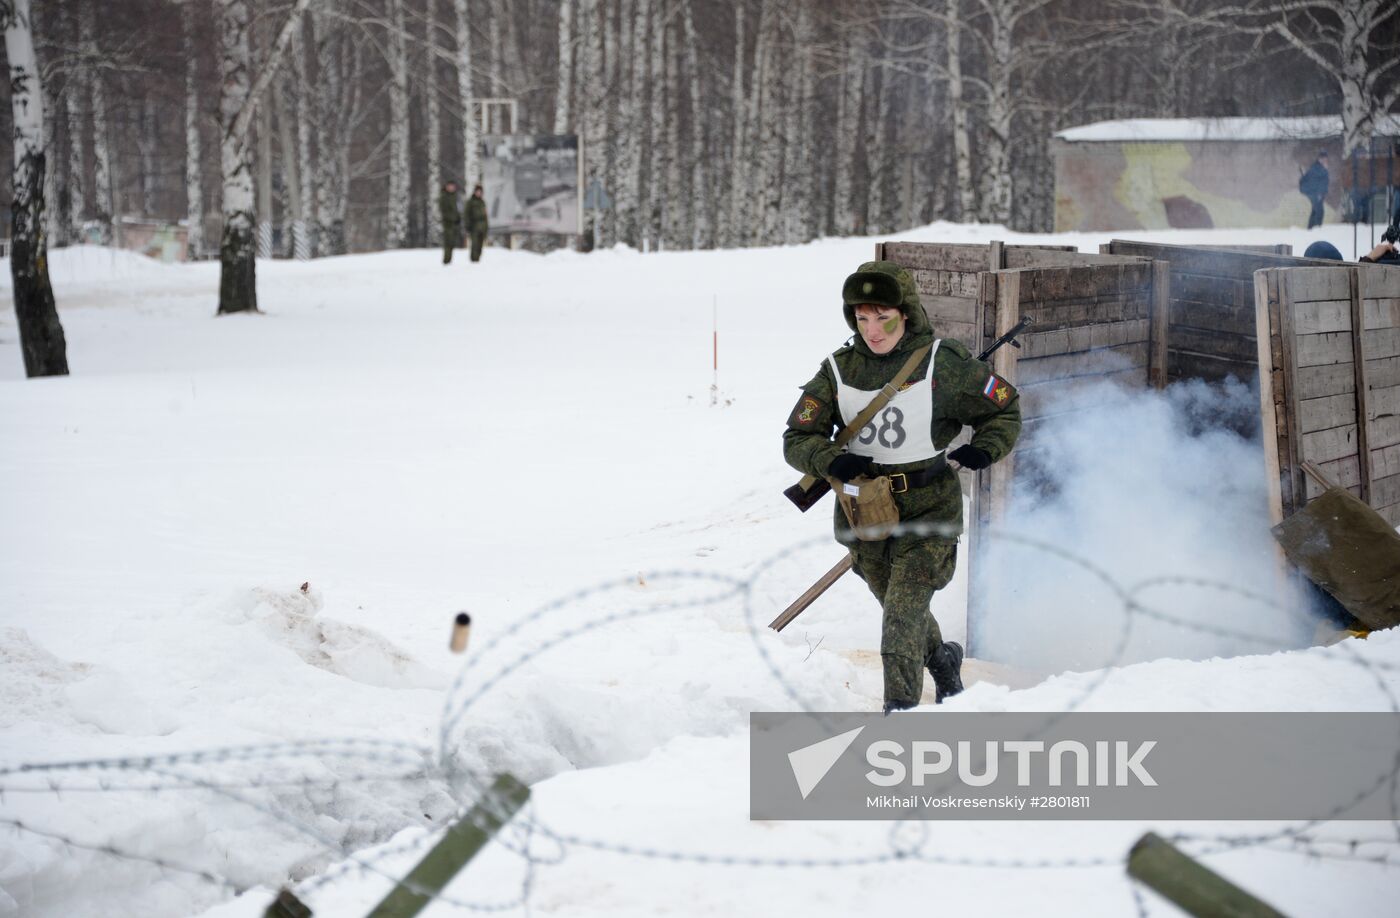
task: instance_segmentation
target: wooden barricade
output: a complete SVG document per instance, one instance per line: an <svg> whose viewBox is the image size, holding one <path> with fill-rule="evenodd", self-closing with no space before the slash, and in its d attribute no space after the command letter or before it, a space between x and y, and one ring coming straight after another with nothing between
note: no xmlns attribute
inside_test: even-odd
<svg viewBox="0 0 1400 918"><path fill-rule="evenodd" d="M1170 264L1170 308L1166 315L1166 375L1168 381L1196 378L1217 382L1231 375L1247 383L1257 374L1257 345L1255 336L1254 272L1261 269L1311 266L1339 268L1339 262L1290 256L1287 246L1240 246L1231 248L1135 242L1117 239L1100 247L1101 253L1147 257Z"/></svg>
<svg viewBox="0 0 1400 918"><path fill-rule="evenodd" d="M1260 370L1260 395L1271 517L1275 524L1303 507L1323 490L1303 472L1302 463L1315 462L1325 474L1375 509L1392 525L1400 525L1400 268L1369 265L1261 270L1255 275L1257 354Z"/></svg>

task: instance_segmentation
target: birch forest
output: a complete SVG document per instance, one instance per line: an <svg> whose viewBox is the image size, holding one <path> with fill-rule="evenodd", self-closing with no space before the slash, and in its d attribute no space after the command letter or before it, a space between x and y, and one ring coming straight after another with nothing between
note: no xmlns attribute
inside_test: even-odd
<svg viewBox="0 0 1400 918"><path fill-rule="evenodd" d="M1348 146L1366 143L1375 115L1395 110L1400 97L1400 5L1380 0L1018 0L295 0L41 0L35 7L34 37L44 93L48 243L111 240L126 219L187 222L192 255L215 258L222 243L257 247L262 257L307 257L437 242L436 191L446 179L473 182L480 100L514 99L518 124L505 124L503 107L488 107L488 131L578 134L586 157L585 183L604 189L611 206L598 212L597 244L673 249L797 243L824 235L889 232L937 220L995 222L1020 230L1049 230L1055 193L1047 140L1060 128L1111 118L1343 114ZM225 283L252 285L250 258L245 279L225 265Z"/></svg>

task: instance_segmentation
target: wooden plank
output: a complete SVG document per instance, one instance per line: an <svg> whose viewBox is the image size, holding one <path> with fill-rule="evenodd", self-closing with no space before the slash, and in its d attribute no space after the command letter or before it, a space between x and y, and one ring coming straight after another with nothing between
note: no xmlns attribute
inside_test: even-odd
<svg viewBox="0 0 1400 918"><path fill-rule="evenodd" d="M1300 463L1304 458L1324 459L1307 455L1302 442L1298 422L1299 412L1296 373L1299 366L1296 355L1296 340L1292 320L1293 314L1291 282L1297 271L1277 272L1277 300L1276 327L1281 353L1281 368L1283 372L1284 422L1286 426L1288 449L1280 455L1282 472L1288 480L1284 511L1287 515L1302 507L1302 502L1298 498L1303 494L1302 473ZM1275 314L1271 309L1270 319L1275 321Z"/></svg>
<svg viewBox="0 0 1400 918"><path fill-rule="evenodd" d="M1294 326L1298 335L1349 332L1353 329L1351 303L1349 298L1343 300L1296 303L1294 307Z"/></svg>
<svg viewBox="0 0 1400 918"><path fill-rule="evenodd" d="M1372 298L1363 300L1365 312L1365 328L1369 330L1373 329L1392 328L1400 327L1400 298Z"/></svg>
<svg viewBox="0 0 1400 918"><path fill-rule="evenodd" d="M1120 346L1021 360L1017 369L1023 383L1027 384L1087 376L1098 376L1134 368L1143 385L1147 385L1148 343L1143 341Z"/></svg>
<svg viewBox="0 0 1400 918"><path fill-rule="evenodd" d="M1341 487L1359 491L1360 477L1358 457L1348 456L1319 465L1326 477ZM1321 495L1326 489L1310 476L1305 476L1306 498L1310 501Z"/></svg>
<svg viewBox="0 0 1400 918"><path fill-rule="evenodd" d="M1378 416L1373 413L1368 426L1368 445L1371 450L1375 450L1400 445L1400 416L1392 415Z"/></svg>
<svg viewBox="0 0 1400 918"><path fill-rule="evenodd" d="M1172 328L1184 326L1254 339L1254 305L1241 306L1195 302L1172 297L1169 308L1169 323Z"/></svg>
<svg viewBox="0 0 1400 918"><path fill-rule="evenodd" d="M1149 346L1148 383L1153 388L1164 389L1168 381L1168 353L1171 292L1171 275L1169 262L1155 261L1153 265L1153 295L1149 315Z"/></svg>
<svg viewBox="0 0 1400 918"><path fill-rule="evenodd" d="M1377 448L1373 442L1371 454L1374 480L1394 475L1400 475L1400 443Z"/></svg>
<svg viewBox="0 0 1400 918"><path fill-rule="evenodd" d="M1006 268L1007 266L1004 243L999 240L992 240L988 246L987 264L986 266L987 270L998 271Z"/></svg>
<svg viewBox="0 0 1400 918"><path fill-rule="evenodd" d="M1301 455L1303 460L1321 463L1356 454L1358 446L1358 425L1354 424L1303 434L1301 438ZM1299 487L1298 494L1303 490Z"/></svg>
<svg viewBox="0 0 1400 918"><path fill-rule="evenodd" d="M1367 265L1360 268L1361 295L1363 299L1377 299L1400 298L1400 267L1380 265Z"/></svg>
<svg viewBox="0 0 1400 918"><path fill-rule="evenodd" d="M911 269L949 270L963 272L977 272L987 269L987 247L982 245L935 243L887 242L883 246L884 260L892 261Z"/></svg>
<svg viewBox="0 0 1400 918"><path fill-rule="evenodd" d="M1168 357L1168 375L1170 380L1187 379L1199 379L1211 382L1221 381L1231 376L1248 383L1259 375L1255 359L1245 360L1234 360L1208 355L1176 350L1170 350Z"/></svg>
<svg viewBox="0 0 1400 918"><path fill-rule="evenodd" d="M1372 485L1372 499L1367 502L1375 506L1390 506L1400 502L1400 476L1391 476L1374 481Z"/></svg>
<svg viewBox="0 0 1400 918"><path fill-rule="evenodd" d="M1202 353L1233 360L1251 362L1257 358L1257 343L1251 338L1235 335L1230 335L1179 326L1171 330L1172 344L1176 349L1193 353Z"/></svg>
<svg viewBox="0 0 1400 918"><path fill-rule="evenodd" d="M1349 296L1349 271L1344 264L1339 263L1336 267L1324 268L1299 268L1292 272L1289 285L1291 301L1296 302L1346 300Z"/></svg>
<svg viewBox="0 0 1400 918"><path fill-rule="evenodd" d="M1382 359L1400 356L1400 328L1382 328L1364 331L1366 343L1366 351L1370 359Z"/></svg>
<svg viewBox="0 0 1400 918"><path fill-rule="evenodd" d="M1350 296L1353 360L1355 383L1355 394L1354 410L1357 426L1357 448L1360 470L1360 496L1363 501L1371 502L1373 472L1369 445L1368 428L1371 418L1368 408L1369 387L1367 377L1365 343L1370 334L1364 331L1364 315L1357 268L1348 270Z"/></svg>
<svg viewBox="0 0 1400 918"><path fill-rule="evenodd" d="M1277 525L1284 520L1279 434L1284 425L1278 414L1274 386L1274 363L1271 345L1271 327L1269 317L1270 283L1272 272L1261 271L1254 275L1256 304L1256 336L1258 355L1262 436L1265 454L1265 475L1271 525Z"/></svg>
<svg viewBox="0 0 1400 918"><path fill-rule="evenodd" d="M1300 400L1355 392L1355 377L1350 362L1341 364L1300 368L1297 372L1296 382L1297 394Z"/></svg>
<svg viewBox="0 0 1400 918"><path fill-rule="evenodd" d="M926 295L920 290L920 301L928 315L942 320L955 321L972 324L976 311L976 299L969 298L935 295Z"/></svg>
<svg viewBox="0 0 1400 918"><path fill-rule="evenodd" d="M1300 422L1300 430L1305 434L1320 430L1357 424L1357 397L1352 393L1299 401Z"/></svg>
<svg viewBox="0 0 1400 918"><path fill-rule="evenodd" d="M1350 333L1338 332L1308 335L1298 335L1294 338L1296 351L1296 364L1298 368L1351 362L1353 358L1353 349Z"/></svg>
<svg viewBox="0 0 1400 918"><path fill-rule="evenodd" d="M1062 249L1020 246L1006 246L1005 251L1005 262L1003 266L1008 269L1029 268L1062 265L1115 264L1131 260L1130 256L1083 253L1073 249Z"/></svg>
<svg viewBox="0 0 1400 918"><path fill-rule="evenodd" d="M1021 274L1017 272L1003 272L999 274L995 314L995 336L999 337L1007 333L1021 320ZM1014 451L990 468L990 519L994 524L1003 521L1011 496L1011 483L1015 467L1016 455ZM1020 376L1017 349L1008 346L999 349L992 357L994 373L1016 386Z"/></svg>
<svg viewBox="0 0 1400 918"><path fill-rule="evenodd" d="M1337 267L1337 262L1284 255L1275 255L1249 250L1243 247L1221 248L1150 243L1114 239L1107 246L1111 254L1138 255L1171 262L1175 270L1220 277L1249 278L1258 270L1269 268L1287 268L1305 266Z"/></svg>
<svg viewBox="0 0 1400 918"><path fill-rule="evenodd" d="M1248 275L1237 278L1225 278L1187 273L1172 268L1172 297L1177 300L1224 307L1241 308L1252 307L1251 293L1252 283Z"/></svg>
<svg viewBox="0 0 1400 918"><path fill-rule="evenodd" d="M926 296L951 296L973 299L978 295L980 274L985 272L964 272L944 270L917 269L910 269L914 279L916 289L922 298Z"/></svg>
<svg viewBox="0 0 1400 918"><path fill-rule="evenodd" d="M1368 349L1368 378L1373 389L1400 385L1400 357L1377 359Z"/></svg>

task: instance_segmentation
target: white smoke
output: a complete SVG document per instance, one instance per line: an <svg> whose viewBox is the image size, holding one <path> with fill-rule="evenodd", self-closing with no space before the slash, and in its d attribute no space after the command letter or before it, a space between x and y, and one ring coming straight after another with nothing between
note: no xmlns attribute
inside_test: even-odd
<svg viewBox="0 0 1400 918"><path fill-rule="evenodd" d="M1127 389L1109 382L1095 383L1065 397L1017 456L1016 491L1006 515L987 540L985 558L974 568L975 592L985 599L976 626L978 656L1049 672L1169 657L1196 659L1271 651L1305 645L1313 629L1302 598L1282 584L1267 509L1264 453L1259 437L1258 393L1232 379L1216 386L1197 381L1174 384L1164 391ZM1102 577L1069 559L1081 559L1127 590L1166 577L1137 594L1138 602L1176 621L1165 621L1143 611L1132 612ZM1236 590L1268 597L1267 602L1239 594ZM1224 584L1223 590L1194 581ZM1243 640L1219 632L1253 636ZM1024 544L1029 539L1050 549Z"/></svg>

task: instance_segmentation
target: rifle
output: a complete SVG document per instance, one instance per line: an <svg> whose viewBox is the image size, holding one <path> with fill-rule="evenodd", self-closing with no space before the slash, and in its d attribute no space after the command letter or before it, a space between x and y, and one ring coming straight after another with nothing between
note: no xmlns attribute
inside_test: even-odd
<svg viewBox="0 0 1400 918"><path fill-rule="evenodd" d="M783 493L800 511L804 513L819 501L831 488L829 482L823 478L807 475L799 482L786 489ZM1023 317L1013 328L1001 336L982 352L976 359L984 362L1000 348L1008 343L1019 349L1021 345L1015 338L1032 325L1034 321L1029 317Z"/></svg>

